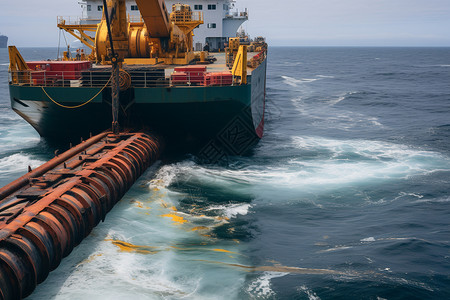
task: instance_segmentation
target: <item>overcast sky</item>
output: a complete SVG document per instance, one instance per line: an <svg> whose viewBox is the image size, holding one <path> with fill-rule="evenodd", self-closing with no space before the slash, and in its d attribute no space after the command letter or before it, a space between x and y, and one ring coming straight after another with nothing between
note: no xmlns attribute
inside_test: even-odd
<svg viewBox="0 0 450 300"><path fill-rule="evenodd" d="M265 35L271 45L302 46L450 46L450 0L260 0L237 0L237 6L241 8L248 7L250 14L250 19L244 26L251 36ZM0 32L10 37L10 44L21 46L58 46L58 30L56 26L56 16L81 16L81 9L77 0L0 0Z"/></svg>

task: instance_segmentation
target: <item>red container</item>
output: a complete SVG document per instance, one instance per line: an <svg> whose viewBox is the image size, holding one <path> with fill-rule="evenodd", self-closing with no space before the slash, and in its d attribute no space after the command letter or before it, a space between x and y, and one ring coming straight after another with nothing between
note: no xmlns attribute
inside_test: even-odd
<svg viewBox="0 0 450 300"><path fill-rule="evenodd" d="M186 83L195 84L203 84L204 80L204 73L190 72L182 72L179 71L172 73L171 77L172 81L172 83L177 84L188 84Z"/></svg>
<svg viewBox="0 0 450 300"><path fill-rule="evenodd" d="M203 84L204 80L204 73L198 74L188 73L189 78L189 82L191 82L193 84Z"/></svg>
<svg viewBox="0 0 450 300"><path fill-rule="evenodd" d="M173 72L171 76L171 80L173 84L187 84L188 80L189 82L189 77L187 73L183 72Z"/></svg>
<svg viewBox="0 0 450 300"><path fill-rule="evenodd" d="M228 72L215 72L213 73L207 73L205 74L204 85L207 86L231 86L233 81L232 74Z"/></svg>
<svg viewBox="0 0 450 300"><path fill-rule="evenodd" d="M205 73L204 78L204 84L202 85L207 86L211 86L211 83L212 73Z"/></svg>
<svg viewBox="0 0 450 300"><path fill-rule="evenodd" d="M81 71L91 68L92 64L90 61L32 61L27 63L28 67L32 70L40 71L39 73L33 74L35 72L32 72L32 78L36 79L36 84L43 84L44 78L48 82L52 82L58 80L76 80L81 78Z"/></svg>
<svg viewBox="0 0 450 300"><path fill-rule="evenodd" d="M188 75L188 81L192 84L203 84L204 82L204 75L206 71L207 66L190 65L188 66L183 66L174 68L175 73L173 74L180 73L184 73Z"/></svg>

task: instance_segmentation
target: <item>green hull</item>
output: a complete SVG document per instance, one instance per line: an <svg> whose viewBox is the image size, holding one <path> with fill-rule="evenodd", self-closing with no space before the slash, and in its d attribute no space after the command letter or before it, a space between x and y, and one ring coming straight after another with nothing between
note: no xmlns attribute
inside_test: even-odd
<svg viewBox="0 0 450 300"><path fill-rule="evenodd" d="M164 138L170 150L180 152L204 152L208 156L219 156L227 154L241 155L251 148L261 137L264 120L265 82L265 61L249 77L250 84L238 86L206 86L150 87L133 87L121 93L120 124L124 127L136 129L147 129L158 134ZM51 140L74 140L109 129L112 121L111 106L111 90L106 88L90 102L78 108L65 108L53 103L49 96L56 102L65 106L76 106L84 103L99 92L101 88L77 87L47 87L43 88L35 86L21 86L10 84L11 107L37 130L41 136Z"/></svg>

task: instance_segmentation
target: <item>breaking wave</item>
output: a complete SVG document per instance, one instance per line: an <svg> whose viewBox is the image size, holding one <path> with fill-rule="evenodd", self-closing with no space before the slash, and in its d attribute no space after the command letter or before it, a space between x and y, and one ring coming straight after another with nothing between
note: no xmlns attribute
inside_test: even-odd
<svg viewBox="0 0 450 300"><path fill-rule="evenodd" d="M271 286L271 279L282 277L287 275L290 273L272 272L264 272L263 274L250 283L247 289L247 293L253 298L260 299L271 299L276 295Z"/></svg>
<svg viewBox="0 0 450 300"><path fill-rule="evenodd" d="M303 84L308 83L314 82L321 79L322 78L306 78L298 79L288 76L281 76L285 83L293 87L298 87Z"/></svg>
<svg viewBox="0 0 450 300"><path fill-rule="evenodd" d="M33 169L41 165L46 162L36 159L35 159L28 155L20 154L22 153L18 153L0 159L0 176L3 177L10 176L16 173L26 173L29 165Z"/></svg>
<svg viewBox="0 0 450 300"><path fill-rule="evenodd" d="M314 78L303 78L299 79L292 77L284 75L281 76L281 77L284 81L287 84L293 87L298 87L303 84L310 83L320 80L325 79L332 79L336 77L329 75L315 75Z"/></svg>
<svg viewBox="0 0 450 300"><path fill-rule="evenodd" d="M223 215L230 219L233 218L237 217L239 215L247 215L251 206L250 204L228 204L230 205L212 206L206 210L213 211L220 211L224 214Z"/></svg>
<svg viewBox="0 0 450 300"><path fill-rule="evenodd" d="M338 140L315 137L293 137L290 154L299 158L290 158L282 163L267 167L254 165L240 169L207 168L190 162L180 164L176 166L167 166L162 169L171 168L171 173L183 175L190 180L217 187L228 187L236 192L247 193L257 193L262 192L273 193L281 189L294 190L299 192L312 191L319 192L365 182L377 182L381 183L387 180L399 180L418 175L426 175L433 172L450 170L450 159L436 152L412 149L407 146L378 141L360 140ZM306 154L314 159L303 159Z"/></svg>

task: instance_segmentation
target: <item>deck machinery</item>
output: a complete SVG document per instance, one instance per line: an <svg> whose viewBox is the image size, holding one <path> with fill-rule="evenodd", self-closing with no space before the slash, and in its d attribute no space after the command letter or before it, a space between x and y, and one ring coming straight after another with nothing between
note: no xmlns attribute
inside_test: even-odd
<svg viewBox="0 0 450 300"><path fill-rule="evenodd" d="M188 5L180 4L174 4L170 16L163 0L137 0L136 3L141 13L141 19L137 21L131 20L127 17L125 0L107 0L107 12L110 17L112 29L112 39L120 60L127 64L155 64L159 63L180 65L189 63L194 59L193 46L193 30L203 23L203 12L193 12ZM61 17L58 22L58 27L68 32L77 38L92 50L91 59L97 62L105 63L109 60L111 47L108 37L106 16L104 12L101 22L97 25L87 24L69 24ZM88 35L89 31L96 31L95 39Z"/></svg>

